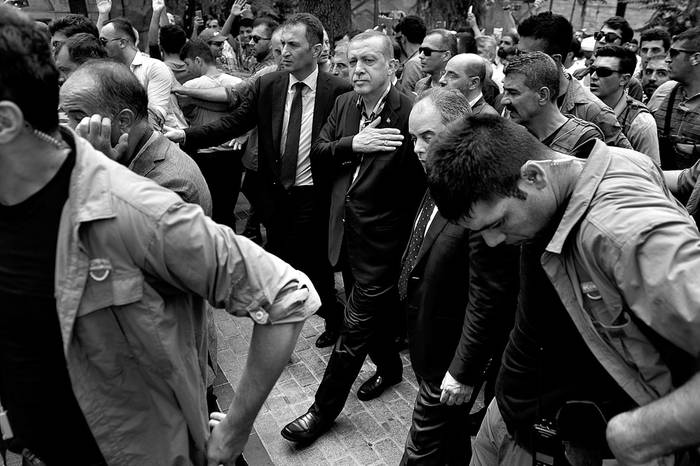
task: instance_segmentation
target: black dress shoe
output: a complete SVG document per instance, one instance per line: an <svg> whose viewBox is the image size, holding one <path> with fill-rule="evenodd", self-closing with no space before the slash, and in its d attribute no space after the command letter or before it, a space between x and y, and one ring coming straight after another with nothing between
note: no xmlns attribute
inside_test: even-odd
<svg viewBox="0 0 700 466"><path fill-rule="evenodd" d="M329 429L332 424L332 420L328 421L324 419L319 415L312 411L308 411L307 413L299 417L285 426L281 431L281 435L286 439L293 442L304 443L311 443L317 438Z"/></svg>
<svg viewBox="0 0 700 466"><path fill-rule="evenodd" d="M401 376L390 378L384 376L377 373L375 373L372 377L362 384L357 393L358 398L362 401L367 401L378 397L389 387L398 383L402 380Z"/></svg>
<svg viewBox="0 0 700 466"><path fill-rule="evenodd" d="M319 336L314 345L319 348L329 347L335 344L339 336L338 332L326 330Z"/></svg>

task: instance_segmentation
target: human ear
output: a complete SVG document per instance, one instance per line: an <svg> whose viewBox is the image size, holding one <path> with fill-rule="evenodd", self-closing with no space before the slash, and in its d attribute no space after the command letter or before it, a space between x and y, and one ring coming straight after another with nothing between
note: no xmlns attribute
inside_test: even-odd
<svg viewBox="0 0 700 466"><path fill-rule="evenodd" d="M127 133L128 134L135 124L136 122L135 114L130 109L125 109L120 111L115 118L117 125L121 134Z"/></svg>
<svg viewBox="0 0 700 466"><path fill-rule="evenodd" d="M548 183L546 171L542 165L541 162L533 160L528 160L521 168L521 181L540 190L544 189Z"/></svg>
<svg viewBox="0 0 700 466"><path fill-rule="evenodd" d="M1 100L0 103L0 144L5 144L10 142L17 138L23 130L25 126L25 122L23 113L19 107L13 102L5 100Z"/></svg>

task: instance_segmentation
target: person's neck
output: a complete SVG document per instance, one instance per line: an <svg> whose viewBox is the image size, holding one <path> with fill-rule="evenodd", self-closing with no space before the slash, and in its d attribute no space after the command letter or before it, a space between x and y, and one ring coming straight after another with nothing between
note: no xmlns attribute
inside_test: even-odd
<svg viewBox="0 0 700 466"><path fill-rule="evenodd" d="M167 61L180 63L184 63L180 58L178 53L164 53L163 57L163 61Z"/></svg>
<svg viewBox="0 0 700 466"><path fill-rule="evenodd" d="M404 49L407 57L411 57L419 48L421 44L415 44L408 42L406 42Z"/></svg>
<svg viewBox="0 0 700 466"><path fill-rule="evenodd" d="M315 61L311 66L303 68L304 69L297 70L291 73L298 81L303 81L315 71L317 67L317 63Z"/></svg>
<svg viewBox="0 0 700 466"><path fill-rule="evenodd" d="M370 93L361 96L366 112L372 112L386 90L388 83L389 82L385 82L384 84L374 91Z"/></svg>
<svg viewBox="0 0 700 466"><path fill-rule="evenodd" d="M538 139L542 140L554 133L558 129L568 120L558 109L554 103L549 103L540 113L532 118L526 125L530 132L534 134Z"/></svg>
<svg viewBox="0 0 700 466"><path fill-rule="evenodd" d="M600 99L609 107L614 110L620 100L624 94L624 88L620 88L616 91Z"/></svg>
<svg viewBox="0 0 700 466"><path fill-rule="evenodd" d="M61 149L51 144L38 139L29 133L19 137L17 141L9 144L0 145L0 204L8 206L15 205L27 199L46 185L53 178L64 162L69 152L67 149ZM60 140L60 135L53 136Z"/></svg>
<svg viewBox="0 0 700 466"><path fill-rule="evenodd" d="M126 49L125 47L123 54L124 60L124 64L125 64L130 67L138 51L134 48L128 47Z"/></svg>
<svg viewBox="0 0 700 466"><path fill-rule="evenodd" d="M147 120L138 123L129 130L128 143L129 147L123 160L118 160L118 162L128 167L134 159L135 157L144 146L153 133L153 130Z"/></svg>
<svg viewBox="0 0 700 466"><path fill-rule="evenodd" d="M570 81L568 77L566 72L562 69L560 71L560 84L559 97L563 96L564 95L568 92L569 84L570 86Z"/></svg>
<svg viewBox="0 0 700 466"><path fill-rule="evenodd" d="M687 97L691 97L697 95L700 91L700 76L693 76L689 79L685 80L677 80L682 84L685 89Z"/></svg>
<svg viewBox="0 0 700 466"><path fill-rule="evenodd" d="M208 66L204 74L205 75L209 77L216 76L218 76L222 72L216 67L217 66L213 64Z"/></svg>
<svg viewBox="0 0 700 466"><path fill-rule="evenodd" d="M442 67L433 71L429 74L431 79L431 85L438 83L441 77L443 71Z"/></svg>
<svg viewBox="0 0 700 466"><path fill-rule="evenodd" d="M468 102L472 102L474 100L482 94L482 89L480 88L475 88L477 89L469 90L466 95Z"/></svg>

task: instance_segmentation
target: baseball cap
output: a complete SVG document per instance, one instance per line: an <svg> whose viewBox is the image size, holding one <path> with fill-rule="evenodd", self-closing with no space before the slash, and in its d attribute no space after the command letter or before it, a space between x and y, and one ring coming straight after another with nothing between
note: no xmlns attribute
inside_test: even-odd
<svg viewBox="0 0 700 466"><path fill-rule="evenodd" d="M205 42L222 42L226 41L226 37L216 30L212 28L206 28L199 34L198 39L199 39Z"/></svg>

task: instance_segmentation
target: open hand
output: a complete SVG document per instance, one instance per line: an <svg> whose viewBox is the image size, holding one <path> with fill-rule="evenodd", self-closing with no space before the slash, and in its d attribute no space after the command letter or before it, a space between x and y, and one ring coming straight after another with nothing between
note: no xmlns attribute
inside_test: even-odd
<svg viewBox="0 0 700 466"><path fill-rule="evenodd" d="M250 6L247 2L247 0L234 0L233 5L232 3L231 14L233 16L237 16L241 15L243 11L247 10L251 7Z"/></svg>
<svg viewBox="0 0 700 466"><path fill-rule="evenodd" d="M460 405L469 400L473 391L473 387L461 383L454 379L447 370L440 387L442 391L440 401L443 404L450 405Z"/></svg>
<svg viewBox="0 0 700 466"><path fill-rule="evenodd" d="M401 147L403 140L403 136L398 128L376 128L382 119L378 117L352 138L352 148L354 152L366 153L377 152L391 152Z"/></svg>
<svg viewBox="0 0 700 466"><path fill-rule="evenodd" d="M89 117L83 118L76 128L76 132L82 137L86 139L96 149L102 152L111 159L117 161L121 161L125 159L128 151L128 134L125 133L121 135L116 145L112 147L111 138L111 119L96 114Z"/></svg>

